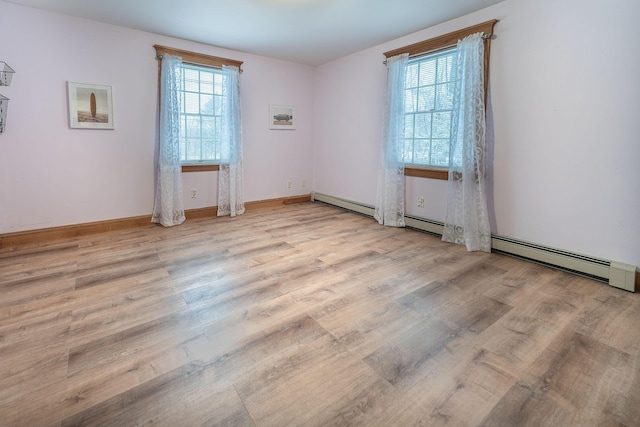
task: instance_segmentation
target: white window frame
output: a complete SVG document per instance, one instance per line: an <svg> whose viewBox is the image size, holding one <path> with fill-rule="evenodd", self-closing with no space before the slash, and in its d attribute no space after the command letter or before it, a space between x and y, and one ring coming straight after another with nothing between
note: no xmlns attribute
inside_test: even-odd
<svg viewBox="0 0 640 427"><path fill-rule="evenodd" d="M223 74L219 68L184 63L181 65L182 71L182 79L180 83L178 92L180 99L181 110L180 115L181 126L180 139L180 145L181 165L210 165L219 164L220 157L221 117ZM197 72L198 80L189 78ZM206 76L211 76L211 81L207 81Z"/></svg>
<svg viewBox="0 0 640 427"><path fill-rule="evenodd" d="M451 121L453 110L453 91L455 82L452 78L452 72L454 65L457 48L452 47L440 51L412 58L407 65L407 72L405 82L405 132L403 158L405 164L411 166L444 168L449 166L449 156L451 145Z"/></svg>

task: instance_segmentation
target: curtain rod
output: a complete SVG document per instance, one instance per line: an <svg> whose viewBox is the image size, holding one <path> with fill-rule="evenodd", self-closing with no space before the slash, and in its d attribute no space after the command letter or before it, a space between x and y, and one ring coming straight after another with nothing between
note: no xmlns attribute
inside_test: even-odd
<svg viewBox="0 0 640 427"><path fill-rule="evenodd" d="M203 67L207 68L222 69L222 67L213 66L200 64L200 63L186 61L182 61L182 63L192 65ZM163 55L158 55L154 58L157 60L162 61L163 57ZM239 73L242 74L244 70L241 68L239 68Z"/></svg>
<svg viewBox="0 0 640 427"><path fill-rule="evenodd" d="M450 49L456 46L456 44L452 44L450 45L428 51L419 53L418 54L410 55L409 58L412 59L418 58L424 56L430 55L443 51ZM481 37L483 40L489 39L494 37L494 35L490 34L485 34L483 33ZM388 60L386 58L383 62L384 66L388 64Z"/></svg>

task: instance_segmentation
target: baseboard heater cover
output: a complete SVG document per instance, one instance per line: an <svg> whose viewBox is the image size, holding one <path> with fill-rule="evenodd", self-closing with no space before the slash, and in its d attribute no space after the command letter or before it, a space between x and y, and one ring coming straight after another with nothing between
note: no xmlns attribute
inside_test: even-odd
<svg viewBox="0 0 640 427"><path fill-rule="evenodd" d="M492 233L492 251L506 254L585 276L605 282L612 286L632 292L635 291L636 266L627 264L583 255L498 235ZM340 208L367 216L373 217L375 208L373 206L319 193L312 193L311 200ZM407 227L438 235L442 235L444 228L443 222L406 214L405 221Z"/></svg>

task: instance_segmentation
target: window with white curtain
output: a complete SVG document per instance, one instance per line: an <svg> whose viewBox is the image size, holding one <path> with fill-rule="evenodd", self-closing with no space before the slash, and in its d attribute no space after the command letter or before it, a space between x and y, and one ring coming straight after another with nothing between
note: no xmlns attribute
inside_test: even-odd
<svg viewBox="0 0 640 427"><path fill-rule="evenodd" d="M173 55L181 58L182 62L180 66L181 81L177 83L180 108L180 161L183 172L218 171L221 157L222 107L225 80L224 66L232 66L242 69L242 61L226 58L159 45L154 45L157 58L161 58L165 55ZM159 78L162 61L159 61Z"/></svg>
<svg viewBox="0 0 640 427"><path fill-rule="evenodd" d="M493 27L498 20L492 20L394 49L383 54L388 59L407 52L410 58L406 70L405 136L402 149L402 160L405 164L404 175L409 176L444 180L448 179L449 158L451 141L452 89L454 85L452 79L453 61L456 56L457 42L472 34L480 32L488 36L493 35ZM491 37L484 39L485 55L484 81L486 88L488 80L487 76Z"/></svg>
<svg viewBox="0 0 640 427"><path fill-rule="evenodd" d="M180 151L182 164L217 164L220 159L220 144L222 124L223 73L220 69L183 63L182 68L182 80L179 85L179 95L181 108L180 117L181 126L180 133Z"/></svg>
<svg viewBox="0 0 640 427"><path fill-rule="evenodd" d="M448 167L451 148L451 130L453 107L454 79L453 69L456 52L456 47L446 50L410 59L406 67L405 90L405 126L403 160L406 165L444 167Z"/></svg>

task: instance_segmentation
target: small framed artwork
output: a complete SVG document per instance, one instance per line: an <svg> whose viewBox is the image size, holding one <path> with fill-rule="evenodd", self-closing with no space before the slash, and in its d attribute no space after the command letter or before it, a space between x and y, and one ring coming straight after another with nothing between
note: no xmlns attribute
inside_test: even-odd
<svg viewBox="0 0 640 427"><path fill-rule="evenodd" d="M112 87L100 85L68 82L68 100L70 128L96 129L114 129L112 91Z"/></svg>
<svg viewBox="0 0 640 427"><path fill-rule="evenodd" d="M270 113L269 117L270 129L295 129L295 106L270 104Z"/></svg>

